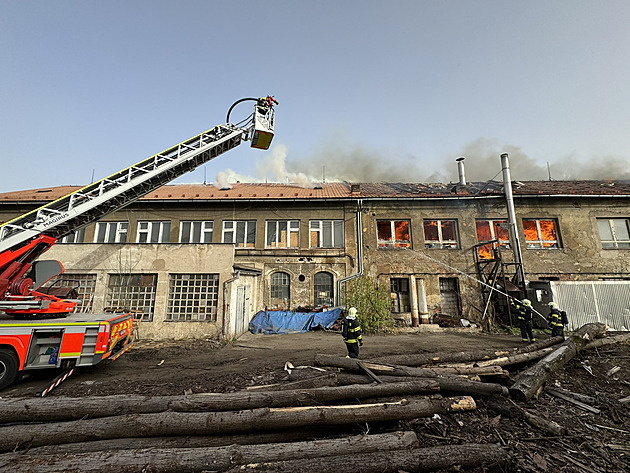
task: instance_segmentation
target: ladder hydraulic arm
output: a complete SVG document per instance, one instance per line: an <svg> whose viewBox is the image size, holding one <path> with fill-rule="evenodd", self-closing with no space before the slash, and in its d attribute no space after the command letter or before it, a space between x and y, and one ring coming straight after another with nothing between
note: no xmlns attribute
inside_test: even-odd
<svg viewBox="0 0 630 473"><path fill-rule="evenodd" d="M244 99L237 101L234 105L244 100L255 100L254 113L242 122L235 125L229 123L229 112L227 125L219 125L107 177L10 221L0 225L0 310L13 314L58 314L71 312L76 303L60 299L37 291L47 280L63 271L63 265L35 260L59 239L76 231L127 205L205 163L251 139L251 148L268 149L273 138L275 112L273 106L278 103L270 96L258 99Z"/></svg>

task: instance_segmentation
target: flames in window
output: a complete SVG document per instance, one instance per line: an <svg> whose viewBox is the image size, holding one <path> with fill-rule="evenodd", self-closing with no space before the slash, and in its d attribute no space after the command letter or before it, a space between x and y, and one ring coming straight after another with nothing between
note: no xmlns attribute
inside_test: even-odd
<svg viewBox="0 0 630 473"><path fill-rule="evenodd" d="M410 223L406 220L383 220L377 222L378 248L390 248L394 247L399 248L411 248L410 231Z"/></svg>
<svg viewBox="0 0 630 473"><path fill-rule="evenodd" d="M510 248L509 234L507 220L476 220L476 227L477 239L479 243L489 242L488 244L477 247L478 254L480 259L491 259L495 257L495 252L499 244L501 248Z"/></svg>
<svg viewBox="0 0 630 473"><path fill-rule="evenodd" d="M526 243L528 248L559 248L556 228L556 224L554 220L524 219L523 222L523 227Z"/></svg>

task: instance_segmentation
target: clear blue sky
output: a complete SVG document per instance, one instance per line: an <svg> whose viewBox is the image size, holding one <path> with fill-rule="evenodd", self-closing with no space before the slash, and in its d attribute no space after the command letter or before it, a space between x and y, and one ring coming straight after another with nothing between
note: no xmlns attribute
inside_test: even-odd
<svg viewBox="0 0 630 473"><path fill-rule="evenodd" d="M274 95L278 100L275 144L268 153L250 149L246 143L177 182L214 182L218 173L231 173L234 179L291 180L299 173L329 180L416 181L457 180L455 158L465 155L467 178L486 181L500 172L499 154L509 151L515 179L547 179L547 162L554 178L630 178L630 4L627 0L489 1L354 0L282 1L43 0L17 1L0 0L0 154L0 192L68 184L84 185L140 160L224 121L228 107L240 97ZM239 105L232 117L246 117L250 105Z"/></svg>

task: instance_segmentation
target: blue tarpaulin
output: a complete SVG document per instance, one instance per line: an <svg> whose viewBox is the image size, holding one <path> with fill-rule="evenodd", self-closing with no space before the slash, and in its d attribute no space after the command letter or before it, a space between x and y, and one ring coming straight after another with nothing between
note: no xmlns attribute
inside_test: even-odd
<svg viewBox="0 0 630 473"><path fill-rule="evenodd" d="M274 334L280 334L304 332L318 328L327 328L331 327L341 314L341 309L337 308L322 312L304 312L282 311L259 311L249 324L249 331L253 333Z"/></svg>

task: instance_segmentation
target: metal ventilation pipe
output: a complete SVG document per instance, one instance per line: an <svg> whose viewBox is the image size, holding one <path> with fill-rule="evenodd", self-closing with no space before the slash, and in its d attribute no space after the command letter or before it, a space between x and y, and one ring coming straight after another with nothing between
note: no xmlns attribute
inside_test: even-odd
<svg viewBox="0 0 630 473"><path fill-rule="evenodd" d="M456 159L456 160L458 168L459 184L461 186L466 186L466 182L464 164L464 157L460 157Z"/></svg>
<svg viewBox="0 0 630 473"><path fill-rule="evenodd" d="M501 154L501 160L503 176L504 188L508 213L509 227L510 237L512 244L514 256L517 266L518 276L524 291L526 287L525 277L518 231L516 223L516 218L513 198L508 153Z"/></svg>

